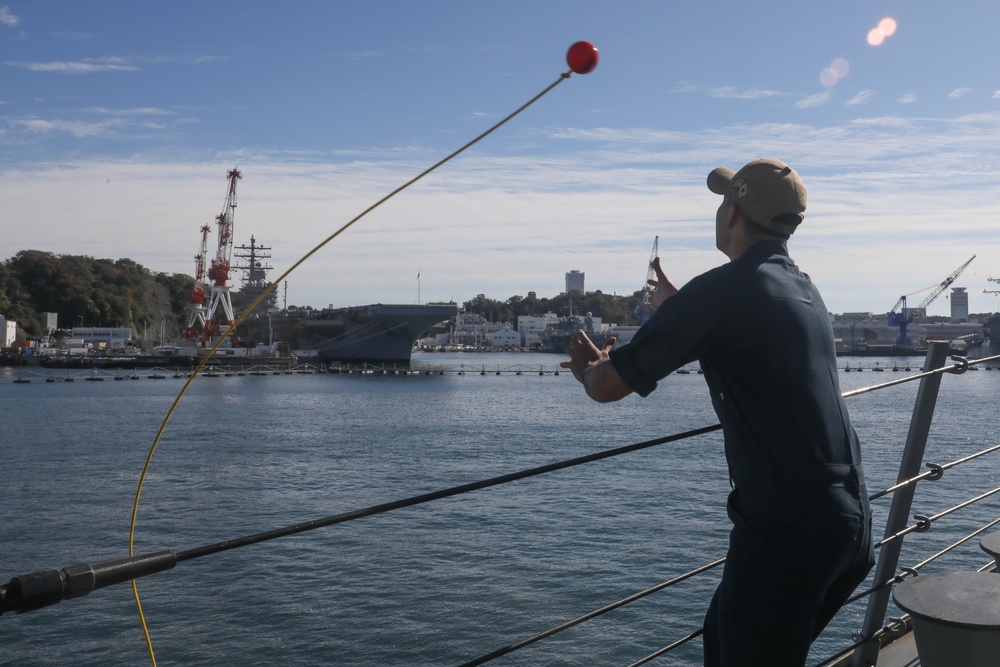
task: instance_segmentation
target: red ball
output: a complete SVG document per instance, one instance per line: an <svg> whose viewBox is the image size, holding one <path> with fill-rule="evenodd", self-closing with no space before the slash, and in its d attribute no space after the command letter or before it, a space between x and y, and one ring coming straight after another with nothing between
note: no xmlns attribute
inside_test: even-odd
<svg viewBox="0 0 1000 667"><path fill-rule="evenodd" d="M569 48L566 58L568 65L572 71L578 74L585 74L594 70L598 64L599 56L598 49L592 44L586 41L578 41Z"/></svg>

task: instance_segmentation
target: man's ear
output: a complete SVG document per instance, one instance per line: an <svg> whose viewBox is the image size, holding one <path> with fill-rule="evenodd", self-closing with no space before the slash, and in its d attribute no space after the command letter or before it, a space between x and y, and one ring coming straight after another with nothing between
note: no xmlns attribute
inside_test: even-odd
<svg viewBox="0 0 1000 667"><path fill-rule="evenodd" d="M735 228L737 222L742 222L744 218L742 214L734 203L731 207L729 216L725 225L727 229Z"/></svg>

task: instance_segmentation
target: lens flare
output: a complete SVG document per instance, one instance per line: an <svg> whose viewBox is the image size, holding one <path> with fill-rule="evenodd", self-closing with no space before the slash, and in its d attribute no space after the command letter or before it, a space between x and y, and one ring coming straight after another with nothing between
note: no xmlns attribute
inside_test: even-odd
<svg viewBox="0 0 1000 667"><path fill-rule="evenodd" d="M830 68L838 78L843 78L849 73L850 65L846 59L842 58L836 58L831 62Z"/></svg>
<svg viewBox="0 0 1000 667"><path fill-rule="evenodd" d="M867 39L868 44L875 46L879 46L884 42L886 38L893 35L897 28L897 22L892 17L886 17L881 20L876 27L872 29L868 32Z"/></svg>
<svg viewBox="0 0 1000 667"><path fill-rule="evenodd" d="M821 72L820 77L821 84L827 87L832 87L849 73L850 65L846 59L838 57L832 61L830 65Z"/></svg>
<svg viewBox="0 0 1000 667"><path fill-rule="evenodd" d="M896 21L890 17L885 17L878 25L878 29L882 32L885 37L889 37L895 33L897 26Z"/></svg>

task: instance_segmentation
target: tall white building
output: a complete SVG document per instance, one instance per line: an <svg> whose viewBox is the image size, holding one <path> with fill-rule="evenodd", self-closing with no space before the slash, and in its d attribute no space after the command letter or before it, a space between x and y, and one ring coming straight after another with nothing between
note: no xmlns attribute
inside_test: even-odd
<svg viewBox="0 0 1000 667"><path fill-rule="evenodd" d="M6 348L11 347L16 339L16 329L17 325L16 321L6 319L2 316L0 316L0 347Z"/></svg>
<svg viewBox="0 0 1000 667"><path fill-rule="evenodd" d="M578 270L573 270L565 273L565 291L567 294L574 290L584 293L585 274Z"/></svg>
<svg viewBox="0 0 1000 667"><path fill-rule="evenodd" d="M965 287L953 287L950 296L951 318L951 323L956 323L967 322L969 318L969 313L968 294Z"/></svg>

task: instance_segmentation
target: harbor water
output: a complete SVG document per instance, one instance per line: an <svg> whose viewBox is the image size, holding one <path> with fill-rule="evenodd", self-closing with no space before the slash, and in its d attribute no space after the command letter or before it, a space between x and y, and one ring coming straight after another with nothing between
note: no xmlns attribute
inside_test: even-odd
<svg viewBox="0 0 1000 667"><path fill-rule="evenodd" d="M194 560L137 582L158 665L458 665L725 556L729 525L724 506L730 488L720 433L716 432L593 463ZM414 354L414 363L447 372L415 375L296 374L194 378L155 451L139 505L135 553L187 549L476 481L716 423L703 378L696 372L669 376L651 396L602 405L591 402L569 373L554 373L562 356L531 353ZM95 382L44 382L47 371L7 368L0 375L0 531L0 584L23 573L126 557L133 497L149 448L183 381L175 378ZM142 665L150 662L130 588L121 584L35 612L0 617L0 665ZM720 571L714 570L490 663L508 666L626 665L699 628ZM1000 363L997 369L944 376L926 459L940 464L997 444ZM852 418L861 437L870 492L894 484L917 389L916 382L849 399ZM999 485L996 458L985 457L920 486L913 511L928 516ZM907 537L902 564L910 566L998 516L998 501L991 499L955 514L945 526ZM811 665L849 644L864 615L864 600L844 610L813 647ZM923 359L860 359L867 372L840 373L844 391L902 377L891 367L909 362L915 374ZM990 559L973 546L930 569L978 569ZM697 639L650 664L700 665L701 641ZM888 501L874 503L879 538Z"/></svg>

